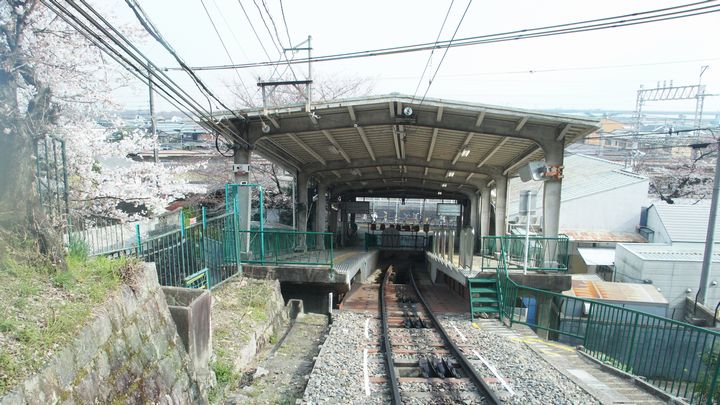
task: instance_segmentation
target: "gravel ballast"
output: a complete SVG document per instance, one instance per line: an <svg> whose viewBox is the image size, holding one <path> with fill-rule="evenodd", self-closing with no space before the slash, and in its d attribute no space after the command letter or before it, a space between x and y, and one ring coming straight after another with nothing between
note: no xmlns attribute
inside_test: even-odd
<svg viewBox="0 0 720 405"><path fill-rule="evenodd" d="M474 327L468 319L467 315L446 315L438 315L439 320L451 338L459 345L472 348L497 369L501 376L506 379L515 394L511 397L499 382L494 382L489 385L509 404L601 404L597 400L560 372L522 342L493 332ZM471 350L465 350L465 355L483 377L495 377ZM468 340L462 340L455 328Z"/></svg>

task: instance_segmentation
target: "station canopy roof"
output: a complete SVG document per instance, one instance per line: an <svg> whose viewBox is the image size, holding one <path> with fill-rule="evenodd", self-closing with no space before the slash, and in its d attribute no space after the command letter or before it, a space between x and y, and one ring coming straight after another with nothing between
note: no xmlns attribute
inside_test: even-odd
<svg viewBox="0 0 720 405"><path fill-rule="evenodd" d="M230 114L225 119L233 124L242 138L254 147L254 151L289 170L302 172L326 184L337 194L360 196L422 198L462 198L473 193L499 175L514 175L524 163L545 158L539 142L562 142L566 146L596 130L599 124L598 120L495 106L434 99L419 100L409 96L391 95L366 97L312 104L309 112L303 105L237 111L248 119L244 122Z"/></svg>

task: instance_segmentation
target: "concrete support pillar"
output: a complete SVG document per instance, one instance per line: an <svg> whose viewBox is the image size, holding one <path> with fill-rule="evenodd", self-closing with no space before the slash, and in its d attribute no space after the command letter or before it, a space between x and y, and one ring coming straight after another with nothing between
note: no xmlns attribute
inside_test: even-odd
<svg viewBox="0 0 720 405"><path fill-rule="evenodd" d="M501 236L506 234L506 212L507 190L507 176L498 176L494 178L495 182L496 195L495 216L495 235Z"/></svg>
<svg viewBox="0 0 720 405"><path fill-rule="evenodd" d="M470 216L470 225L474 231L473 237L474 241L473 246L473 255L479 244L480 227L479 220L479 198L477 194L473 193L470 198L469 202Z"/></svg>
<svg viewBox="0 0 720 405"><path fill-rule="evenodd" d="M298 173L297 180L297 185L298 189L296 194L298 197L298 201L296 205L297 209L297 230L300 232L307 232L308 212L308 176L302 173Z"/></svg>
<svg viewBox="0 0 720 405"><path fill-rule="evenodd" d="M480 199L481 197L480 211L480 237L489 236L490 222L490 211L491 195L489 187L482 187L481 192Z"/></svg>
<svg viewBox="0 0 720 405"><path fill-rule="evenodd" d="M562 178L552 178L544 182L543 199L543 234L547 237L557 237L559 230L559 226L561 199L561 192ZM543 148L547 165L563 165L563 146L562 142L556 142Z"/></svg>
<svg viewBox="0 0 720 405"><path fill-rule="evenodd" d="M314 229L315 232L325 232L327 228L326 222L327 220L327 210L326 201L327 185L318 182L318 195L315 208L316 208L316 219Z"/></svg>
<svg viewBox="0 0 720 405"><path fill-rule="evenodd" d="M537 311L537 325L545 329L537 328L536 332L539 337L546 340L557 340L558 336L557 332L546 330L549 329L559 330L559 309L554 297L545 294L536 295Z"/></svg>
<svg viewBox="0 0 720 405"><path fill-rule="evenodd" d="M462 201L463 210L462 214L462 228L470 227L472 226L471 219L471 201L470 199L466 199Z"/></svg>
<svg viewBox="0 0 720 405"><path fill-rule="evenodd" d="M316 211L314 227L314 232L325 232L327 228L326 222L327 218L326 195L327 189L326 185L318 182L317 188L318 192L317 200L315 205ZM324 249L329 246L330 241L321 235L317 235L317 245L320 250Z"/></svg>
<svg viewBox="0 0 720 405"><path fill-rule="evenodd" d="M237 217L238 231L247 231L251 230L251 187L238 187L237 191L238 219ZM233 163L237 165L247 165L247 170L236 170L234 173L234 184L249 184L250 174L249 170L251 158L251 151L242 147L238 147L235 152ZM243 233L238 235L239 245L239 252L245 252L249 251L250 245L249 233Z"/></svg>

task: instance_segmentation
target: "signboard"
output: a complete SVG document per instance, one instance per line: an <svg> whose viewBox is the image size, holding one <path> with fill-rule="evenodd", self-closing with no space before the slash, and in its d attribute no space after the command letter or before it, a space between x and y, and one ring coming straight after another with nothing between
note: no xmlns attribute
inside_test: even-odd
<svg viewBox="0 0 720 405"><path fill-rule="evenodd" d="M343 202L342 207L347 213L352 214L370 214L370 203L366 201L360 201L358 202Z"/></svg>
<svg viewBox="0 0 720 405"><path fill-rule="evenodd" d="M437 203L437 215L440 216L456 216L456 217L461 215L461 204Z"/></svg>

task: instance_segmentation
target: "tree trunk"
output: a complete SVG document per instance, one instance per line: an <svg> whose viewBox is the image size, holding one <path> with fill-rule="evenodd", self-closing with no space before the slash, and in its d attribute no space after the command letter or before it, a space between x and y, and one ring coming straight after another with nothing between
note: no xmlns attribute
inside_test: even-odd
<svg viewBox="0 0 720 405"><path fill-rule="evenodd" d="M50 89L42 85L36 76L31 63L27 61L23 48L23 44L28 18L35 8L37 1L17 3L10 2L10 18L6 24L0 25L0 32L5 40L0 42L0 230L0 238L13 237L22 240L36 240L39 253L44 255L54 264L65 268L63 243L60 235L49 221L40 204L36 187L34 146L38 139L43 138L58 111L51 101ZM21 87L29 99L22 102Z"/></svg>

